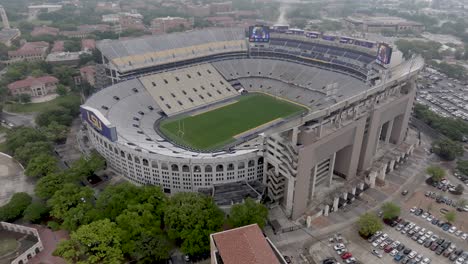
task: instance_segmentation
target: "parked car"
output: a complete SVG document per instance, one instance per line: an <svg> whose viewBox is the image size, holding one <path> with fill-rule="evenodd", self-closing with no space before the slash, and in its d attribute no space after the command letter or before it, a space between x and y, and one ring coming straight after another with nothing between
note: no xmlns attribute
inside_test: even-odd
<svg viewBox="0 0 468 264"><path fill-rule="evenodd" d="M343 260L347 259L352 257L352 254L350 252L346 252L342 254L341 257Z"/></svg>
<svg viewBox="0 0 468 264"><path fill-rule="evenodd" d="M372 254L380 258L382 258L383 257L381 253L382 252L380 252L377 250L373 249L372 251L371 249Z"/></svg>

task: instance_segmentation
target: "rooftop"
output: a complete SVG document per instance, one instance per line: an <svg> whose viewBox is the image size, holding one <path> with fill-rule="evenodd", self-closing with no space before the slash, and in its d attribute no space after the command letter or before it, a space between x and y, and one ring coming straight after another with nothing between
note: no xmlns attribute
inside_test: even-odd
<svg viewBox="0 0 468 264"><path fill-rule="evenodd" d="M422 25L422 24L412 21L407 20L403 18L391 16L381 16L377 17L363 16L353 16L351 17L347 17L346 20L356 23L377 24L382 25L380 24L393 25Z"/></svg>
<svg viewBox="0 0 468 264"><path fill-rule="evenodd" d="M220 260L218 263L231 264L236 264L240 263L245 264L276 264L285 263L284 260L278 258L278 257L269 241L265 237L257 224L250 225L218 233L212 234L212 238L215 244Z"/></svg>
<svg viewBox="0 0 468 264"><path fill-rule="evenodd" d="M40 42L28 42L26 43L21 47L15 51L9 51L8 54L11 55L25 55L43 53L48 49L49 45L48 43L43 41L38 41Z"/></svg>
<svg viewBox="0 0 468 264"><path fill-rule="evenodd" d="M43 76L39 77L29 77L25 79L13 82L13 83L8 84L8 89L13 90L20 88L33 86L31 85L36 84L54 83L58 83L59 81L56 77L50 76Z"/></svg>

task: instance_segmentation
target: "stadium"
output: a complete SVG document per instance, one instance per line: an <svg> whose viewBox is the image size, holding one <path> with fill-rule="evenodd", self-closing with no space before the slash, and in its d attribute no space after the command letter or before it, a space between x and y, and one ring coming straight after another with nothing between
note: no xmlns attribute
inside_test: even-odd
<svg viewBox="0 0 468 264"><path fill-rule="evenodd" d="M324 203L324 192L336 184L359 186L371 172L380 141L398 147L404 142L415 93L415 77L424 64L421 58L415 57L408 60L396 59L390 64L392 50L390 45L346 37L296 30L281 31L262 26L253 26L248 30L241 28L217 28L124 40L105 40L98 43L110 85L91 96L81 107L82 118L91 145L106 158L108 165L126 177L130 182L140 185L160 185L166 193L187 192L213 192L232 189L237 184L246 190L242 194L215 198L218 204L225 205L241 202L246 193L256 194L282 206L290 218L297 219L310 208Z"/></svg>

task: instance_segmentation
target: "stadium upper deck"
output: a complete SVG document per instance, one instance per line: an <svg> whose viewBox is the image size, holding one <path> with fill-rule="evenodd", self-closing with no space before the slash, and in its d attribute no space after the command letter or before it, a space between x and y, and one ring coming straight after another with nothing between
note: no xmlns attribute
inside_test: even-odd
<svg viewBox="0 0 468 264"><path fill-rule="evenodd" d="M123 73L153 66L196 58L214 54L234 52L247 51L247 46L245 40L245 31L241 28L216 28L212 29L200 30L155 36L125 40L113 41L106 40L98 43L97 46L103 56L105 63L109 63L117 72Z"/></svg>

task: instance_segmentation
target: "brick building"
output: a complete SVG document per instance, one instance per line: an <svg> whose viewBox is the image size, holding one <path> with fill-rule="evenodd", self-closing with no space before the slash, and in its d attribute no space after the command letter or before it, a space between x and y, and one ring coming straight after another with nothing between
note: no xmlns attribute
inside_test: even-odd
<svg viewBox="0 0 468 264"><path fill-rule="evenodd" d="M192 28L192 22L191 20L179 17L171 17L167 16L169 17L160 18L156 18L151 21L151 32L154 34L160 34L169 32L173 30L180 29L188 29Z"/></svg>
<svg viewBox="0 0 468 264"><path fill-rule="evenodd" d="M52 76L44 76L40 77L31 77L8 84L8 88L12 95L27 94L33 97L41 97L50 94L55 93L59 80Z"/></svg>

